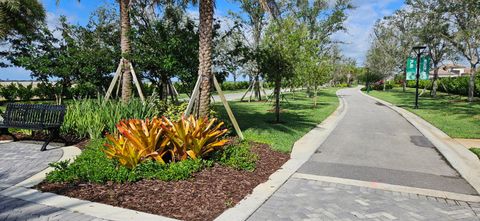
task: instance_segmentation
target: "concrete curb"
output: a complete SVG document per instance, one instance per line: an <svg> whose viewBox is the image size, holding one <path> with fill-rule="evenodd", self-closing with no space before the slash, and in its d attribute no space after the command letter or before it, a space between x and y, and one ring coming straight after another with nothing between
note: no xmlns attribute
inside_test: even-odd
<svg viewBox="0 0 480 221"><path fill-rule="evenodd" d="M215 219L215 221L223 221L246 220L288 180L316 151L326 139L336 126L341 119L346 115L347 104L337 91L337 95L340 103L336 110L320 124L310 131L295 143L292 149L291 155L291 159L286 162L280 169L270 176L268 181L257 186L250 195L246 197L235 206L227 210Z"/></svg>
<svg viewBox="0 0 480 221"><path fill-rule="evenodd" d="M458 171L463 178L480 194L480 162L477 156L472 153L461 144L450 137L442 131L415 114L404 109L396 106L390 103L364 93L360 91L361 94L385 105L398 113L415 127L429 140L433 143L436 148L446 159L454 169Z"/></svg>
<svg viewBox="0 0 480 221"><path fill-rule="evenodd" d="M174 221L175 219L160 216L123 208L77 199L45 192L45 193L32 189L17 186L13 186L0 192L0 195L31 202L38 204L59 208L74 212L92 216L103 219L119 221L132 220L140 220L145 221L149 220L162 221Z"/></svg>

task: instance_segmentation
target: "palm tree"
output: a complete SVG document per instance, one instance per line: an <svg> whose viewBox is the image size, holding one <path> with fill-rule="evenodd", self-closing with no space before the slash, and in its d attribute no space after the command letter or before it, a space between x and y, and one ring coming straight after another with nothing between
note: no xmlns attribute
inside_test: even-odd
<svg viewBox="0 0 480 221"><path fill-rule="evenodd" d="M120 15L121 37L120 41L121 47L121 51L124 64L123 63L122 78L122 89L121 91L122 101L126 102L131 99L132 93L132 77L130 69L130 61L125 58L131 51L131 46L129 36L128 36L131 29L130 18L130 0L118 0L120 5Z"/></svg>
<svg viewBox="0 0 480 221"><path fill-rule="evenodd" d="M213 30L214 1L215 0L200 0L199 5L199 21L200 19L199 28L199 66L198 73L202 80L200 84L200 89L199 106L198 113L199 117L205 117L209 115L210 95L210 90L212 74L212 52Z"/></svg>
<svg viewBox="0 0 480 221"><path fill-rule="evenodd" d="M213 20L215 0L199 0L199 18L200 22L199 27L199 76L201 76L200 92L198 114L199 117L205 117L209 115L210 95L210 90L212 75L212 52L213 30ZM274 0L258 0L263 8L270 13L275 20L279 14ZM195 4L196 0L190 1Z"/></svg>
<svg viewBox="0 0 480 221"><path fill-rule="evenodd" d="M0 0L0 40L5 38L10 34L15 34L25 35L34 32L39 22L43 22L45 18L45 11L41 3L37 0Z"/></svg>

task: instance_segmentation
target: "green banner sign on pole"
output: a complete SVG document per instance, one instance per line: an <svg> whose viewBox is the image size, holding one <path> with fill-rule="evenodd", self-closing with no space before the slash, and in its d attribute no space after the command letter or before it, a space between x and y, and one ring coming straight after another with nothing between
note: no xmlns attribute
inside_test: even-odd
<svg viewBox="0 0 480 221"><path fill-rule="evenodd" d="M416 80L416 76L417 72L416 68L417 64L416 58L412 57L407 58L406 75L406 80ZM425 57L421 57L420 62L420 80L428 80L429 78L430 64L431 59L427 56Z"/></svg>
<svg viewBox="0 0 480 221"><path fill-rule="evenodd" d="M416 78L416 58L410 57L407 59L406 70L406 80L415 80Z"/></svg>
<svg viewBox="0 0 480 221"><path fill-rule="evenodd" d="M426 56L421 58L420 67L420 79L423 80L428 80L429 78L430 60L431 60L430 57Z"/></svg>

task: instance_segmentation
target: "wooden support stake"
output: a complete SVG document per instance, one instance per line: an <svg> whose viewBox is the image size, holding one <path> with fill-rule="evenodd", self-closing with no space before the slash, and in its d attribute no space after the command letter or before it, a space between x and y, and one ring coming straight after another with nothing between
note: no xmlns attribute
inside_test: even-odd
<svg viewBox="0 0 480 221"><path fill-rule="evenodd" d="M252 86L252 84L250 84L248 88L247 89L247 90L244 94L240 100L240 101L244 101L243 100L250 90L250 89Z"/></svg>
<svg viewBox="0 0 480 221"><path fill-rule="evenodd" d="M227 101L215 76L213 74L213 77L214 85L223 104L232 123L237 134L241 140L244 140L244 137L242 132L237 122L229 105Z"/></svg>
<svg viewBox="0 0 480 221"><path fill-rule="evenodd" d="M184 114L185 116L189 116L190 115L193 108L194 103L196 98L197 98L199 91L201 79L201 76L198 77L198 78L191 96L187 107Z"/></svg>
<svg viewBox="0 0 480 221"><path fill-rule="evenodd" d="M110 98L111 92L112 92L115 85L120 75L123 62L123 58L121 59L114 76L105 96L104 100L106 101Z"/></svg>
<svg viewBox="0 0 480 221"><path fill-rule="evenodd" d="M120 72L118 80L118 83L116 91L116 96L118 99L120 92L121 84L122 82L123 74L124 73Z"/></svg>
<svg viewBox="0 0 480 221"><path fill-rule="evenodd" d="M129 62L129 67L131 71L132 77L133 80L139 94L140 98L143 104L144 102L145 104L145 99L139 82L136 76L136 74L133 68L133 66L131 62Z"/></svg>

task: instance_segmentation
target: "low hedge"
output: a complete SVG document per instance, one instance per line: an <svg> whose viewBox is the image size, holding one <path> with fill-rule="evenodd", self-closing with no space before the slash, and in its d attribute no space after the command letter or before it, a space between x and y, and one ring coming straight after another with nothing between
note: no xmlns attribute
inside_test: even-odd
<svg viewBox="0 0 480 221"><path fill-rule="evenodd" d="M465 77L440 78L439 77L437 91L466 96L468 95L468 88L469 76ZM419 80L419 88L425 88L431 90L433 86L433 80ZM476 77L475 82L475 96L480 96L480 79ZM413 89L416 85L416 80L408 80L407 83L407 87L412 87Z"/></svg>

